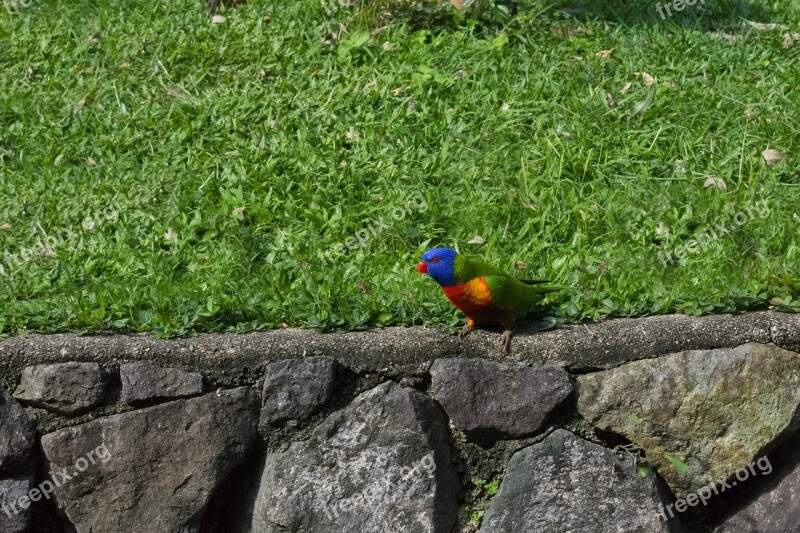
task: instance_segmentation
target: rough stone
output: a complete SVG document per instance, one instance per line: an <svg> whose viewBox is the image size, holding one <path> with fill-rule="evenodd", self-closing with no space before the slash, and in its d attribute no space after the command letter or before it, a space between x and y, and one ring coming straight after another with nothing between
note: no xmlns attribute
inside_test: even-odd
<svg viewBox="0 0 800 533"><path fill-rule="evenodd" d="M558 429L541 442L515 453L508 465L505 476L485 515L480 529L481 533L506 533L510 532L545 533L560 531L580 532L601 531L656 533L670 531L668 523L662 520L660 513L662 502L654 475L638 477L633 459L627 458L620 460L611 450L579 438L567 430Z"/></svg>
<svg viewBox="0 0 800 533"><path fill-rule="evenodd" d="M330 399L334 384L336 361L333 357L320 356L301 359L289 359L269 364L266 369L263 391L263 411L269 423L289 419L305 419Z"/></svg>
<svg viewBox="0 0 800 533"><path fill-rule="evenodd" d="M470 439L480 444L487 445L499 439L529 436L540 430L547 417L572 394L572 386L569 375L560 367L541 367L533 368L521 365L508 365L474 358L470 359L437 359L431 367L432 385L432 395L444 408L450 418Z"/></svg>
<svg viewBox="0 0 800 533"><path fill-rule="evenodd" d="M0 473L21 473L27 471L30 465L30 453L35 440L35 429L33 424L25 410L7 391L0 389Z"/></svg>
<svg viewBox="0 0 800 533"><path fill-rule="evenodd" d="M753 471L768 482L754 494L750 493L751 497L733 514L722 521L713 533L738 533L747 531L800 533L800 431L790 441L780 448L788 450L780 467L776 463L773 471L774 456L772 460L760 458ZM746 479L745 483L758 483L758 479Z"/></svg>
<svg viewBox="0 0 800 533"><path fill-rule="evenodd" d="M656 468L678 497L725 479L780 443L800 426L800 355L771 345L747 344L736 348L682 352L659 358L634 362L615 369L581 376L577 380L577 412L598 428L625 436L647 453L647 458ZM685 473L672 466L665 453L673 454L690 468Z"/></svg>
<svg viewBox="0 0 800 533"><path fill-rule="evenodd" d="M20 498L24 496L28 496L30 489L33 488L33 480L32 476L18 475L0 479L0 533L21 533L25 531L29 523L31 514L30 501L24 509L19 503Z"/></svg>
<svg viewBox="0 0 800 533"><path fill-rule="evenodd" d="M148 408L102 418L42 436L42 447L53 472L65 471L73 477L55 489L58 503L79 533L147 530L169 532L191 531L196 529L203 509L220 483L244 455L257 433L258 415L258 397L249 387L241 387L186 400L178 400Z"/></svg>
<svg viewBox="0 0 800 533"><path fill-rule="evenodd" d="M99 404L105 392L105 383L98 363L69 362L65 363L24 367L20 383L13 395L26 404L41 408L64 415L74 415L89 410Z"/></svg>
<svg viewBox="0 0 800 533"><path fill-rule="evenodd" d="M153 399L172 399L195 396L203 393L203 384L202 375L198 372L188 372L173 368L162 368L145 361L139 361L120 365L120 374L122 386L122 396L124 401L129 404Z"/></svg>
<svg viewBox="0 0 800 533"><path fill-rule="evenodd" d="M180 365L200 370L209 382L226 387L238 386L242 367L256 368L273 361L319 355L334 356L339 363L357 372L380 372L386 374L425 373L434 359L469 356L511 363L521 361L533 364L554 364L575 371L610 368L629 361L654 357L683 350L734 347L748 342L773 343L800 351L800 316L774 312L756 312L744 314L697 317L673 315L603 321L595 324L563 326L551 331L539 332L534 325L522 324L514 338L511 355L499 348L499 334L494 331L477 330L462 339L430 328L391 328L335 334L295 329L277 330L244 334L201 334L190 338L159 339L150 334L84 336L67 334L16 336L0 342L0 378L15 381L24 366L67 361L83 358L112 366L119 360L147 360L162 366Z"/></svg>
<svg viewBox="0 0 800 533"><path fill-rule="evenodd" d="M393 531L404 532L451 532L458 509L457 493L459 482L451 467L449 438L446 418L440 407L424 395L412 389L386 382L360 395L347 407L330 415L313 432L308 440L295 442L284 452L268 454L256 501L252 524L252 532L364 533Z"/></svg>

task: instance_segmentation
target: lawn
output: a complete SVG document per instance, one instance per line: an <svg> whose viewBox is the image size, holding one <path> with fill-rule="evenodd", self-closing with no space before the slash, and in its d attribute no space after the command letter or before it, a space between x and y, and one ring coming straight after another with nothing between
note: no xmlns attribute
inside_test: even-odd
<svg viewBox="0 0 800 533"><path fill-rule="evenodd" d="M514 18L499 8L486 11L442 9L391 18L334 3L331 15L318 0L258 1L217 10L226 20L213 22L198 1L5 2L0 26L0 335L32 331L150 331L167 336L203 331L268 329L289 326L335 329L422 324L454 327L460 318L431 280L415 272L422 251L441 244L490 261L524 278L551 279L574 288L554 299L559 318L570 322L665 313L706 314L758 308L800 309L800 33L800 2L700 2L662 19L652 2L520 2ZM767 165L764 150L778 150L786 160Z"/></svg>

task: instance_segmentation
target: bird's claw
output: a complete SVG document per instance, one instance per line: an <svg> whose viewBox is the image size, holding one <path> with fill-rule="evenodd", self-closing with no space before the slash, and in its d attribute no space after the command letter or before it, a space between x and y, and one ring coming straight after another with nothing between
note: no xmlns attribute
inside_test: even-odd
<svg viewBox="0 0 800 533"><path fill-rule="evenodd" d="M511 341L513 333L511 330L504 330L501 339L501 345L505 352L511 352Z"/></svg>
<svg viewBox="0 0 800 533"><path fill-rule="evenodd" d="M463 326L459 332L458 336L462 338L464 337L468 334L474 329L473 325L468 323L464 326Z"/></svg>

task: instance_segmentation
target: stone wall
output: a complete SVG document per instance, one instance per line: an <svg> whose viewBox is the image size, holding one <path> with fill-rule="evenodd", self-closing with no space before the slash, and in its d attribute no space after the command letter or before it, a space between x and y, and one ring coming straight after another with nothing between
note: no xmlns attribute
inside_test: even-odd
<svg viewBox="0 0 800 533"><path fill-rule="evenodd" d="M415 328L336 334L294 330L162 340L146 335L85 336L61 335L13 337L0 345L0 532L363 532L744 531L789 532L800 528L800 316L766 312L701 318L678 316L612 321L540 333L522 332L515 338L511 355L501 351L497 332L476 332L462 340L433 330Z"/></svg>

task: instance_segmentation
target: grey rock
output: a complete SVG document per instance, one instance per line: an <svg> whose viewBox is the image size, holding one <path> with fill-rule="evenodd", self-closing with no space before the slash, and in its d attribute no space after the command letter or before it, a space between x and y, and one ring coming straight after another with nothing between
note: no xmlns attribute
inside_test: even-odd
<svg viewBox="0 0 800 533"><path fill-rule="evenodd" d="M512 456L499 490L490 503L480 529L480 533L496 533L523 532L527 533L578 532L622 532L653 533L671 531L669 523L661 518L662 500L653 473L646 477L638 477L632 458L618 459L611 450L579 438L566 430L558 429L538 444L523 449Z"/></svg>
<svg viewBox="0 0 800 533"><path fill-rule="evenodd" d="M27 498L30 490L33 486L33 477L19 475L0 480L0 533L21 533L25 531L29 523L31 514L31 506L37 503L29 500L19 501L23 497ZM42 496L33 496L39 501Z"/></svg>
<svg viewBox="0 0 800 533"><path fill-rule="evenodd" d="M572 385L568 374L560 367L543 367L533 368L521 365L509 365L478 359L437 359L431 367L432 385L432 394L444 408L450 418L470 439L484 446L502 438L516 438L531 435L540 430L547 417L563 403L572 393Z"/></svg>
<svg viewBox="0 0 800 533"><path fill-rule="evenodd" d="M330 399L334 383L336 360L332 357L320 356L301 359L289 359L269 364L266 369L263 391L263 411L269 423L290 419L305 419Z"/></svg>
<svg viewBox="0 0 800 533"><path fill-rule="evenodd" d="M308 440L292 443L287 451L268 454L256 500L251 531L261 533L318 533L451 532L458 510L457 493L459 482L452 468L446 417L439 407L422 393L387 382L360 395L347 407L328 416L313 432Z"/></svg>
<svg viewBox="0 0 800 533"><path fill-rule="evenodd" d="M747 471L754 474L739 483L755 484L766 479L766 485L762 487L736 512L723 520L714 531L714 533L740 533L744 532L761 533L800 533L800 431L791 440L781 447L789 452L785 456L778 458L783 464L773 467L774 456L772 461L767 457L758 458L754 468Z"/></svg>
<svg viewBox="0 0 800 533"><path fill-rule="evenodd" d="M124 364L120 366L120 374L122 386L122 398L128 404L153 399L172 399L195 396L201 394L203 390L202 375L198 372L188 372L173 368L162 368L145 361Z"/></svg>
<svg viewBox="0 0 800 533"><path fill-rule="evenodd" d="M197 530L201 512L220 483L241 459L257 434L258 414L258 397L249 387L241 387L186 400L178 400L143 409L98 419L88 423L64 429L42 436L42 447L54 473L64 470L73 478L62 483L55 491L58 503L79 533L130 531L183 532Z"/></svg>
<svg viewBox="0 0 800 533"><path fill-rule="evenodd" d="M27 471L30 465L30 453L35 440L35 429L33 424L25 410L7 391L0 389L0 472L7 473L19 473Z"/></svg>
<svg viewBox="0 0 800 533"><path fill-rule="evenodd" d="M74 415L89 410L99 404L105 393L105 383L98 363L70 362L55 364L24 367L20 383L13 395L26 404L41 408L64 415Z"/></svg>
<svg viewBox="0 0 800 533"><path fill-rule="evenodd" d="M598 428L625 436L647 453L647 457L679 498L730 476L782 442L800 426L800 355L771 345L748 344L734 348L682 352L659 358L633 362L612 370L584 375L577 379L577 407L580 414ZM674 454L688 466L690 471L683 473L671 465L664 453Z"/></svg>

